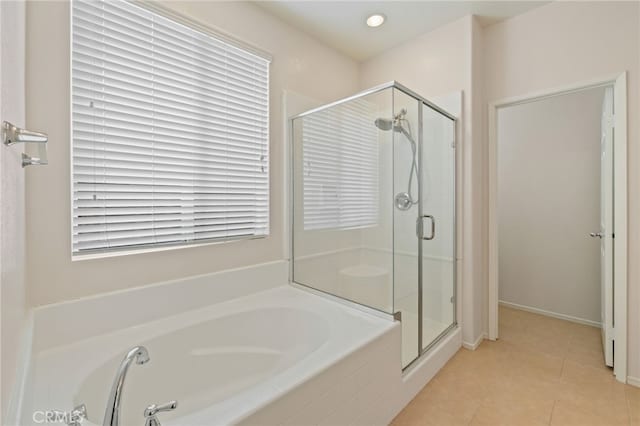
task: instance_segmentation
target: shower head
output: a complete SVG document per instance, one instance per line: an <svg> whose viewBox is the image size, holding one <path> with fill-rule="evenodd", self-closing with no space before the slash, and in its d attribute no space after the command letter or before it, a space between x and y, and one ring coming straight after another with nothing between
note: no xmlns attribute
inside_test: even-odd
<svg viewBox="0 0 640 426"><path fill-rule="evenodd" d="M379 129L383 131L386 131L391 130L394 125L394 124L393 120L384 118L377 118L375 121L375 126Z"/></svg>
<svg viewBox="0 0 640 426"><path fill-rule="evenodd" d="M406 119L407 110L403 108L400 112L391 119L387 118L377 118L374 122L376 127L383 131L387 131L392 130L405 136L410 143L412 154L412 161L409 176L408 188L406 192L398 193L395 198L395 204L397 209L404 211L408 210L418 202L417 199L412 198L412 185L414 174L417 181L419 175L416 158L417 154L416 143L412 135L410 122ZM406 123L407 129L403 124Z"/></svg>
<svg viewBox="0 0 640 426"><path fill-rule="evenodd" d="M374 123L377 128L383 131L388 131L392 129L395 132L405 135L412 145L415 151L415 142L410 132L406 130L402 123L403 118L407 111L403 110L393 119L383 118L379 118L375 119Z"/></svg>
<svg viewBox="0 0 640 426"><path fill-rule="evenodd" d="M379 129L383 131L388 131L392 129L396 132L407 133L403 126L402 122L407 121L405 117L407 113L407 109L402 108L399 113L395 115L392 119L388 118L377 118L375 121L375 126Z"/></svg>

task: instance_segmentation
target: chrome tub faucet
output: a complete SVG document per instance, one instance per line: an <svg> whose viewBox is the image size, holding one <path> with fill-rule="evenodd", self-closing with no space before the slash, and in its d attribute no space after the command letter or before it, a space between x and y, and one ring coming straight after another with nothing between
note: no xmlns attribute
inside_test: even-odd
<svg viewBox="0 0 640 426"><path fill-rule="evenodd" d="M107 404L103 422L103 426L120 426L120 407L124 382L129 368L135 359L136 364L141 365L145 364L150 360L147 349L142 346L136 346L129 351L122 361L119 368L110 393Z"/></svg>

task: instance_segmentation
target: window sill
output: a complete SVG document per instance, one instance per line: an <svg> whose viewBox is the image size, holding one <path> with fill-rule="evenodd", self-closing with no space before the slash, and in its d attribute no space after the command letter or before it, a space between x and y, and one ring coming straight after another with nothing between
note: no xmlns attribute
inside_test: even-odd
<svg viewBox="0 0 640 426"><path fill-rule="evenodd" d="M197 243L193 243L158 246L143 248L145 247L127 250L120 250L97 252L82 254L72 254L71 258L72 262L101 259L114 257L118 257L152 253L176 250L190 248L195 248L207 246L238 243L243 241L247 241L268 238L269 234L267 235L224 240L214 240L204 241Z"/></svg>

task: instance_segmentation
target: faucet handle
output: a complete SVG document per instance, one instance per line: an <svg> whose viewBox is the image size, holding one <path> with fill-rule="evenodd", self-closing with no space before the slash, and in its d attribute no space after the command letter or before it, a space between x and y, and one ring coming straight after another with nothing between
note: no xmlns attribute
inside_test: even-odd
<svg viewBox="0 0 640 426"><path fill-rule="evenodd" d="M177 408L177 401L174 400L167 403L160 405L152 404L147 407L144 412L144 416L147 417L155 416L158 412L171 411Z"/></svg>
<svg viewBox="0 0 640 426"><path fill-rule="evenodd" d="M73 409L70 413L69 419L68 426L80 426L84 420L88 418L87 415L87 410L85 404L81 404Z"/></svg>
<svg viewBox="0 0 640 426"><path fill-rule="evenodd" d="M174 400L167 403L159 405L154 404L150 405L145 409L144 414L146 419L145 426L160 426L160 423L156 416L160 412L171 411L177 408L178 402Z"/></svg>

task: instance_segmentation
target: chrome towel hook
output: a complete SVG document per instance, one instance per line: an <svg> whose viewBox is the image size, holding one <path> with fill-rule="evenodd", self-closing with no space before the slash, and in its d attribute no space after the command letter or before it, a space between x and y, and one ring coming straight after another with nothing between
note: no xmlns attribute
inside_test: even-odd
<svg viewBox="0 0 640 426"><path fill-rule="evenodd" d="M20 128L4 120L2 126L2 136L3 144L9 146L19 143L26 143L25 150L35 150L35 155L30 155L24 152L22 155L22 166L35 165L48 165L46 144L48 140L47 134L28 130Z"/></svg>

